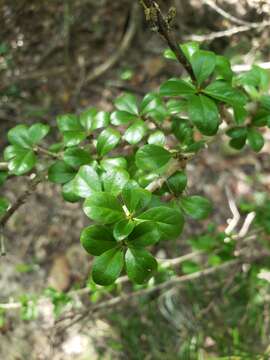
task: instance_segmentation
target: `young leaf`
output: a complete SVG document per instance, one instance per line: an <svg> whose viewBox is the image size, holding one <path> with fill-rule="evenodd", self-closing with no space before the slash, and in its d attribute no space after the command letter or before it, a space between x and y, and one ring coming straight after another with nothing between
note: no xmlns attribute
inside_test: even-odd
<svg viewBox="0 0 270 360"><path fill-rule="evenodd" d="M156 243L160 240L160 234L157 227L155 223L150 221L146 221L136 226L129 237L128 247L129 246L136 247L144 247L152 245Z"/></svg>
<svg viewBox="0 0 270 360"><path fill-rule="evenodd" d="M48 178L51 182L59 184L64 184L72 180L76 174L73 168L71 167L63 161L59 160L60 161L56 161L53 165L51 165L48 171Z"/></svg>
<svg viewBox="0 0 270 360"><path fill-rule="evenodd" d="M203 135L212 136L216 134L220 123L219 114L217 107L214 101L207 97L202 95L196 96L191 96L188 101L188 111L190 119Z"/></svg>
<svg viewBox="0 0 270 360"><path fill-rule="evenodd" d="M161 239L167 240L173 238L175 238L180 235L183 229L184 224L184 220L183 216L181 212L175 209L163 206L159 206L150 209L143 213L138 216L139 219L153 222L156 224L161 237Z"/></svg>
<svg viewBox="0 0 270 360"><path fill-rule="evenodd" d="M139 111L137 103L137 100L135 96L131 94L126 93L119 97L115 100L114 104L117 109L118 110L127 112L135 115L139 115Z"/></svg>
<svg viewBox="0 0 270 360"><path fill-rule="evenodd" d="M167 150L160 146L154 145L145 145L137 151L136 156L136 163L137 167L143 170L150 171L156 170L167 164L170 161L171 157L171 153Z"/></svg>
<svg viewBox="0 0 270 360"><path fill-rule="evenodd" d="M83 229L80 239L82 245L86 251L90 254L95 256L99 256L105 252L117 246L117 243L110 232L108 231L106 227L98 225L93 225Z"/></svg>
<svg viewBox="0 0 270 360"><path fill-rule="evenodd" d="M144 209L149 203L151 201L152 193L148 191L139 187L135 182L135 184L132 182L128 182L124 188L122 192L122 194L123 200L126 206L131 213Z"/></svg>
<svg viewBox="0 0 270 360"><path fill-rule="evenodd" d="M103 130L99 136L97 140L97 151L99 155L103 156L109 152L116 147L119 142L121 137L120 133L116 130L111 128L106 128L108 129Z"/></svg>
<svg viewBox="0 0 270 360"><path fill-rule="evenodd" d="M161 85L160 90L160 94L163 96L180 96L191 95L196 93L196 88L190 83L184 80L180 79L170 79Z"/></svg>
<svg viewBox="0 0 270 360"><path fill-rule="evenodd" d="M81 113L79 118L80 120L80 122L84 129L89 133L93 130L93 126L94 120L98 112L97 109L93 108L90 108Z"/></svg>
<svg viewBox="0 0 270 360"><path fill-rule="evenodd" d="M194 195L196 196L182 197L180 200L180 205L187 215L188 215L197 220L201 220L204 219L209 216L209 215L212 211L213 210L212 205L209 200L203 197Z"/></svg>
<svg viewBox="0 0 270 360"><path fill-rule="evenodd" d="M195 42L188 42L181 45L180 46L184 54L189 61L190 62L193 55L193 54L199 50L199 43Z"/></svg>
<svg viewBox="0 0 270 360"><path fill-rule="evenodd" d="M212 74L215 68L216 64L216 56L213 52L201 50L197 50L192 56L190 60L193 70L199 86Z"/></svg>
<svg viewBox="0 0 270 360"><path fill-rule="evenodd" d="M119 248L115 248L109 250L105 252L100 256L95 259L93 264L92 275L93 281L97 284L101 285L106 286L113 284L120 275L124 265L124 258L123 251Z"/></svg>
<svg viewBox="0 0 270 360"><path fill-rule="evenodd" d="M61 115L57 117L57 124L60 131L63 134L64 138L64 142L66 146L75 146L85 139L87 135L85 131L80 122L80 120L78 116L71 114L67 114L65 115Z"/></svg>
<svg viewBox="0 0 270 360"><path fill-rule="evenodd" d="M101 185L101 183L98 175L95 170L92 166L85 165L83 166L82 166L77 174L74 179L73 184L73 189L75 194L83 198L87 198L96 192L100 192L102 190Z"/></svg>
<svg viewBox="0 0 270 360"><path fill-rule="evenodd" d="M97 192L92 194L89 198L85 200L83 207L84 212L89 218L102 224L109 224L117 222L126 217L121 206L117 199L109 193L101 192Z"/></svg>
<svg viewBox="0 0 270 360"><path fill-rule="evenodd" d="M135 222L129 219L124 219L115 224L113 231L114 238L118 241L121 241L128 237L133 230L135 226Z"/></svg>
<svg viewBox="0 0 270 360"><path fill-rule="evenodd" d="M119 168L114 167L102 174L101 179L102 179L105 192L109 192L115 196L119 195L119 194L122 190L129 180L129 174L126 170Z"/></svg>
<svg viewBox="0 0 270 360"><path fill-rule="evenodd" d="M68 148L64 153L64 157L63 157L66 164L67 164L75 169L78 169L80 166L85 165L90 163L92 159L88 151L75 147L77 148Z"/></svg>
<svg viewBox="0 0 270 360"><path fill-rule="evenodd" d="M258 152L263 148L264 144L264 139L261 133L252 127L248 129L247 136L248 142L252 149L256 152Z"/></svg>
<svg viewBox="0 0 270 360"><path fill-rule="evenodd" d="M142 284L148 281L153 275L157 268L157 261L150 253L143 249L129 248L125 255L125 261L127 274L129 278L133 281L138 284Z"/></svg>

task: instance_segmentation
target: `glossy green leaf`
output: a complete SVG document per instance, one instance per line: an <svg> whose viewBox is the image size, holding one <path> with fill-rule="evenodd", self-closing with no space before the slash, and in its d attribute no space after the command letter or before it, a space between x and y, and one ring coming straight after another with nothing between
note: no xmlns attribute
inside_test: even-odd
<svg viewBox="0 0 270 360"><path fill-rule="evenodd" d="M126 170L119 168L114 167L108 170L104 173L102 174L101 179L102 179L105 192L108 192L116 196L120 193L125 186L129 180L129 174Z"/></svg>
<svg viewBox="0 0 270 360"><path fill-rule="evenodd" d="M201 85L213 72L216 66L216 56L213 52L202 50L197 50L192 56L190 60L194 74L198 83L198 85Z"/></svg>
<svg viewBox="0 0 270 360"><path fill-rule="evenodd" d="M207 218L213 210L211 202L207 199L201 196L200 196L194 195L196 196L182 197L180 200L180 204L181 208L185 211L186 214L193 218L197 220L201 220Z"/></svg>
<svg viewBox="0 0 270 360"><path fill-rule="evenodd" d="M155 121L162 122L166 118L168 114L167 109L159 93L149 93L147 94L146 94L142 101L141 106L141 114L148 117L152 118Z"/></svg>
<svg viewBox="0 0 270 360"><path fill-rule="evenodd" d="M129 237L129 239L128 246L137 247L144 247L152 245L156 243L160 240L160 234L157 226L154 222L148 221L146 221L136 226Z"/></svg>
<svg viewBox="0 0 270 360"><path fill-rule="evenodd" d="M156 170L167 164L170 161L171 157L171 153L167 150L160 146L154 145L145 145L137 151L136 156L136 163L137 167L143 170L150 171Z"/></svg>
<svg viewBox="0 0 270 360"><path fill-rule="evenodd" d="M77 148L68 148L64 153L63 159L67 164L75 169L78 169L80 166L85 165L90 163L92 159L89 152L83 149L79 148L75 147Z"/></svg>
<svg viewBox="0 0 270 360"><path fill-rule="evenodd" d="M65 115L61 115L57 117L57 124L60 131L63 134L64 138L64 142L66 146L75 146L85 139L87 135L85 131L80 122L79 116L71 114L67 114Z"/></svg>
<svg viewBox="0 0 270 360"><path fill-rule="evenodd" d="M100 192L102 190L101 183L101 182L97 173L93 167L94 166L85 165L80 168L78 173L77 174L74 179L73 186L74 193L78 196L82 197L83 198L87 198L96 192Z"/></svg>
<svg viewBox="0 0 270 360"><path fill-rule="evenodd" d="M229 59L223 56L216 56L216 68L215 70L218 76L220 76L226 81L231 82L233 76L233 72L231 68L231 65Z"/></svg>
<svg viewBox="0 0 270 360"><path fill-rule="evenodd" d="M163 132L159 130L156 131L155 131L149 136L148 140L148 144L152 144L162 146L164 146L166 142L166 138Z"/></svg>
<svg viewBox="0 0 270 360"><path fill-rule="evenodd" d="M98 111L94 108L92 108L87 110L80 114L80 122L81 124L88 133L90 133L95 130L98 129L103 128L108 126L110 121L110 115L108 112L102 111Z"/></svg>
<svg viewBox="0 0 270 360"><path fill-rule="evenodd" d="M247 139L250 146L254 151L258 152L263 148L264 144L264 139L261 133L257 130L251 127L251 128L248 129L247 135Z"/></svg>
<svg viewBox="0 0 270 360"><path fill-rule="evenodd" d="M116 126L128 124L132 121L136 120L138 117L138 115L135 115L125 111L116 111L112 113L110 119L111 124L115 125Z"/></svg>
<svg viewBox="0 0 270 360"><path fill-rule="evenodd" d="M133 213L135 212L143 209L150 203L152 196L151 192L147 190L140 188L137 184L133 182L128 182L122 191L122 195L124 203L130 212Z"/></svg>
<svg viewBox="0 0 270 360"><path fill-rule="evenodd" d="M7 210L9 206L9 202L6 198L2 197L0 197L0 217L5 214L5 213Z"/></svg>
<svg viewBox="0 0 270 360"><path fill-rule="evenodd" d="M92 275L93 281L97 284L101 285L106 286L113 284L117 279L121 273L124 265L124 255L122 250L118 248L108 250L94 260L92 271Z"/></svg>
<svg viewBox="0 0 270 360"><path fill-rule="evenodd" d="M183 145L187 145L192 143L193 141L193 130L192 126L188 120L184 119L179 119L181 118L174 117L172 123L172 131L175 136L182 144Z"/></svg>
<svg viewBox="0 0 270 360"><path fill-rule="evenodd" d="M0 171L0 186L2 186L7 178L8 176L8 172L6 171Z"/></svg>
<svg viewBox="0 0 270 360"><path fill-rule="evenodd" d="M180 96L191 95L196 93L196 88L190 83L184 80L180 79L170 79L161 85L160 90L160 94L163 96Z"/></svg>
<svg viewBox="0 0 270 360"><path fill-rule="evenodd" d="M36 156L34 152L30 149L23 148L19 146L13 145L15 146L11 145L6 148L4 152L4 159L9 162L8 163L8 168L11 173L16 175L19 176L24 174L27 173L32 170L36 163Z"/></svg>
<svg viewBox="0 0 270 360"><path fill-rule="evenodd" d="M185 172L183 171L177 171L177 172L167 179L167 185L170 191L171 191L176 195L180 195L185 189L187 185L187 176Z"/></svg>
<svg viewBox="0 0 270 360"><path fill-rule="evenodd" d="M165 49L163 53L164 58L171 60L177 60L177 58L174 52L170 49Z"/></svg>
<svg viewBox="0 0 270 360"><path fill-rule="evenodd" d="M66 183L62 186L62 195L65 201L72 203L76 203L76 202L80 201L81 197L80 197L75 193L74 188L74 177L72 180Z"/></svg>
<svg viewBox="0 0 270 360"><path fill-rule="evenodd" d="M217 107L214 101L207 97L202 95L196 96L191 96L188 101L188 113L190 119L203 135L212 136L216 134L219 126L220 121L219 114Z"/></svg>
<svg viewBox="0 0 270 360"><path fill-rule="evenodd" d="M217 100L227 103L231 105L245 105L245 104L247 100L246 96L240 91L232 87L229 83L219 80L212 83L206 87L203 91L203 92Z"/></svg>
<svg viewBox="0 0 270 360"><path fill-rule="evenodd" d="M33 146L32 145L29 135L29 130L27 126L25 125L17 125L9 131L7 136L9 141L12 145L27 149L29 149Z"/></svg>
<svg viewBox="0 0 270 360"><path fill-rule="evenodd" d="M199 43L195 42L188 42L180 45L181 49L188 60L191 61L193 54L199 50Z"/></svg>
<svg viewBox="0 0 270 360"><path fill-rule="evenodd" d="M28 132L30 140L32 144L38 144L49 132L50 131L50 127L48 125L40 123L36 123L30 127Z"/></svg>
<svg viewBox="0 0 270 360"><path fill-rule="evenodd" d="M123 137L128 143L132 145L136 144L142 140L142 139L145 135L147 131L147 128L145 123L141 120L138 120L128 128L125 133Z"/></svg>
<svg viewBox="0 0 270 360"><path fill-rule="evenodd" d="M101 167L105 170L109 170L114 167L119 168L126 168L127 166L127 160L123 157L112 157L114 158L109 158L105 159L103 158L100 163Z"/></svg>
<svg viewBox="0 0 270 360"><path fill-rule="evenodd" d="M121 206L116 197L109 193L101 192L97 192L92 194L89 198L85 200L83 207L85 213L89 218L102 224L109 224L117 222L126 217Z"/></svg>
<svg viewBox="0 0 270 360"><path fill-rule="evenodd" d="M159 206L150 209L143 213L138 216L139 219L150 221L156 224L160 234L161 239L167 240L173 238L175 238L180 235L183 229L184 224L184 220L183 216L180 211L175 209L164 206Z"/></svg>
<svg viewBox="0 0 270 360"><path fill-rule="evenodd" d="M168 113L172 115L179 114L180 114L187 111L187 103L185 99L170 99L167 103L167 105Z"/></svg>
<svg viewBox="0 0 270 360"><path fill-rule="evenodd" d="M60 159L59 161L57 161L52 165L50 167L48 171L48 178L51 182L59 184L64 184L72 180L76 174L73 168Z"/></svg>
<svg viewBox="0 0 270 360"><path fill-rule="evenodd" d="M99 155L103 156L109 152L116 147L119 142L121 138L121 137L120 133L116 130L111 128L106 128L108 129L103 130L99 136L97 140L97 151Z"/></svg>
<svg viewBox="0 0 270 360"><path fill-rule="evenodd" d="M86 227L82 232L80 238L81 243L85 250L90 254L95 256L99 256L105 252L117 246L117 243L110 232L108 231L106 227L98 225L91 225L93 226Z"/></svg>
<svg viewBox="0 0 270 360"><path fill-rule="evenodd" d="M150 253L143 249L129 248L125 255L125 261L127 274L129 278L136 283L142 284L148 281L152 277L155 272L157 268L157 262L153 256Z"/></svg>
<svg viewBox="0 0 270 360"><path fill-rule="evenodd" d="M115 100L114 104L117 109L117 110L124 111L125 111L132 114L137 115L139 114L139 111L136 97L134 95L126 93L119 97Z"/></svg>
<svg viewBox="0 0 270 360"><path fill-rule="evenodd" d="M114 238L118 241L121 241L128 237L133 230L135 226L135 222L129 219L124 219L115 224L113 231Z"/></svg>

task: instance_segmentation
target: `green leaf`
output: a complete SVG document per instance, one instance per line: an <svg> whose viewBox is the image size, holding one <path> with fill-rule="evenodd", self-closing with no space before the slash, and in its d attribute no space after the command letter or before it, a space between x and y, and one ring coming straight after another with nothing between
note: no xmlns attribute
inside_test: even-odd
<svg viewBox="0 0 270 360"><path fill-rule="evenodd" d="M17 126L13 128L10 130L9 131L7 136L10 143L15 146L27 149L31 149L32 145L29 135L28 128L26 125L17 125Z"/></svg>
<svg viewBox="0 0 270 360"><path fill-rule="evenodd" d="M116 130L111 128L106 128L108 129L103 130L99 136L97 140L97 151L99 155L103 156L109 152L116 147L119 142L121 138L121 137L120 133Z"/></svg>
<svg viewBox="0 0 270 360"><path fill-rule="evenodd" d="M112 113L110 119L111 124L116 125L114 126L124 125L129 123L132 121L137 119L138 117L138 116L125 111L116 111Z"/></svg>
<svg viewBox="0 0 270 360"><path fill-rule="evenodd" d="M235 127L233 128L232 128L227 131L227 135L232 138L230 142L230 146L238 150L239 150L244 147L247 137L247 131L246 127Z"/></svg>
<svg viewBox="0 0 270 360"><path fill-rule="evenodd" d="M155 131L150 135L148 139L148 143L151 144L162 146L164 146L166 142L166 138L163 132L159 130Z"/></svg>
<svg viewBox="0 0 270 360"><path fill-rule="evenodd" d="M72 203L74 203L78 202L81 198L77 195L76 194L74 190L74 177L72 180L67 183L64 184L62 188L62 195L65 201Z"/></svg>
<svg viewBox="0 0 270 360"><path fill-rule="evenodd" d="M209 200L201 196L200 196L194 195L196 196L182 197L180 200L180 205L187 215L197 220L201 220L207 218L212 211L213 210L212 205Z"/></svg>
<svg viewBox="0 0 270 360"><path fill-rule="evenodd" d="M199 43L195 42L187 42L187 43L180 45L181 49L188 60L191 61L193 54L199 50Z"/></svg>
<svg viewBox="0 0 270 360"><path fill-rule="evenodd" d="M203 91L206 94L222 102L229 103L227 104L234 105L245 105L247 101L247 97L240 91L232 87L229 83L219 80L212 83L206 87Z"/></svg>
<svg viewBox="0 0 270 360"><path fill-rule="evenodd" d="M157 268L157 262L153 256L150 253L143 249L137 249L133 248L133 249L129 248L125 255L125 261L127 274L129 278L136 283L142 284L148 281L152 277L155 272Z"/></svg>
<svg viewBox="0 0 270 360"><path fill-rule="evenodd" d="M123 157L113 157L115 158L111 158L103 159L101 160L100 164L103 169L107 171L114 167L119 168L126 168L127 166L127 160Z"/></svg>
<svg viewBox="0 0 270 360"><path fill-rule="evenodd" d="M95 130L98 129L103 128L108 126L110 121L110 115L108 112L102 111L98 111L94 108L92 108L87 110L80 114L80 122L87 132L90 133Z"/></svg>
<svg viewBox="0 0 270 360"><path fill-rule="evenodd" d="M111 193L115 196L119 195L119 194L125 186L129 180L129 173L125 170L120 168L116 168L114 167L102 174L101 179L102 179L105 192Z"/></svg>
<svg viewBox="0 0 270 360"><path fill-rule="evenodd" d="M88 253L95 256L99 256L105 252L117 246L117 243L110 232L108 231L106 227L98 225L93 225L83 229L83 230L80 237L81 244Z"/></svg>
<svg viewBox="0 0 270 360"><path fill-rule="evenodd" d="M28 132L30 140L32 144L38 144L49 132L50 131L50 127L47 125L40 123L36 123L30 127Z"/></svg>
<svg viewBox="0 0 270 360"><path fill-rule="evenodd" d="M269 86L269 80L270 80L268 71L255 65L253 65L252 69L249 71L239 75L237 82L242 85L253 86L251 87L256 87L261 90L266 91L268 90Z"/></svg>
<svg viewBox="0 0 270 360"><path fill-rule="evenodd" d="M167 110L160 95L156 93L148 93L143 99L141 105L141 114L145 116L149 117L155 120L155 121L162 122L167 116L168 115Z"/></svg>
<svg viewBox="0 0 270 360"><path fill-rule="evenodd" d="M174 52L170 49L165 49L163 53L164 58L171 60L177 60L177 58Z"/></svg>
<svg viewBox="0 0 270 360"><path fill-rule="evenodd" d="M90 163L92 159L89 152L80 148L76 148L69 148L64 152L64 156L63 158L66 164L67 164L75 169L78 169L80 166L85 165Z"/></svg>
<svg viewBox="0 0 270 360"><path fill-rule="evenodd" d="M146 125L143 120L138 120L128 128L125 133L123 137L128 143L132 145L136 144L141 141L144 136L145 136L147 129Z"/></svg>
<svg viewBox="0 0 270 360"><path fill-rule="evenodd" d="M185 189L187 185L187 177L185 172L183 171L178 171L170 177L168 178L167 183L169 190L173 192L176 196L181 194Z"/></svg>
<svg viewBox="0 0 270 360"><path fill-rule="evenodd" d="M124 219L115 224L113 231L114 238L118 241L121 241L128 237L133 230L135 226L135 222L129 219Z"/></svg>
<svg viewBox="0 0 270 360"><path fill-rule="evenodd" d="M163 96L180 96L191 95L196 93L196 88L190 83L184 80L180 79L170 79L161 85L160 90L160 94Z"/></svg>
<svg viewBox="0 0 270 360"><path fill-rule="evenodd" d="M215 68L216 73L220 76L226 81L231 82L233 75L233 70L232 72L231 65L229 59L223 56L216 56L216 70Z"/></svg>
<svg viewBox="0 0 270 360"><path fill-rule="evenodd" d="M57 117L57 124L60 131L63 134L64 138L64 142L66 146L75 146L85 139L87 135L85 131L80 122L79 116L71 114L67 114L65 115L61 115Z"/></svg>
<svg viewBox="0 0 270 360"><path fill-rule="evenodd" d="M202 95L194 96L189 98L188 103L188 111L190 119L203 135L212 136L216 134L220 123L219 114L217 107L214 101L207 97Z"/></svg>
<svg viewBox="0 0 270 360"><path fill-rule="evenodd" d="M185 119L181 119L176 117L174 117L172 123L172 131L175 136L183 145L187 145L192 143L193 141L193 129L190 123L190 122Z"/></svg>
<svg viewBox="0 0 270 360"><path fill-rule="evenodd" d="M122 192L123 201L130 212L133 213L135 212L143 209L150 203L152 196L151 192L147 190L140 188L136 183L132 182L128 182L124 188Z"/></svg>
<svg viewBox="0 0 270 360"><path fill-rule="evenodd" d="M177 114L181 114L182 112L186 112L187 108L187 104L186 100L182 99L181 100L177 99L171 99L167 102L167 106L169 114L173 115Z"/></svg>
<svg viewBox="0 0 270 360"><path fill-rule="evenodd" d="M186 274L190 274L200 271L201 267L196 263L192 261L184 261L181 266L182 268L183 273Z"/></svg>
<svg viewBox="0 0 270 360"><path fill-rule="evenodd" d="M106 286L113 284L120 275L124 265L124 258L123 251L118 248L114 248L116 249L111 249L107 251L100 256L95 259L93 264L92 275L93 281L97 284L101 285Z"/></svg>
<svg viewBox="0 0 270 360"><path fill-rule="evenodd" d="M150 221L156 223L158 229L161 237L161 239L167 240L173 238L175 238L180 235L183 229L184 221L183 214L182 216L181 212L175 209L163 206L158 206L160 207L155 207L148 210L142 214L138 216L139 219L144 220Z"/></svg>
<svg viewBox="0 0 270 360"><path fill-rule="evenodd" d="M9 162L8 163L8 168L11 173L16 175L19 176L29 172L35 166L36 162L36 156L34 152L32 150L20 147L21 146L11 145L6 148L4 152L4 159Z"/></svg>
<svg viewBox="0 0 270 360"><path fill-rule="evenodd" d="M119 221L125 217L125 215L121 206L116 197L109 193L101 192L97 192L92 194L89 198L85 200L83 207L84 212L89 218L102 224L109 224L114 223Z"/></svg>
<svg viewBox="0 0 270 360"><path fill-rule="evenodd" d="M136 163L137 167L143 170L149 171L156 170L162 167L168 163L170 161L171 157L171 153L167 150L160 146L154 145L145 145L137 151L136 156Z"/></svg>
<svg viewBox="0 0 270 360"><path fill-rule="evenodd" d="M270 111L270 95L263 95L260 99L261 104L266 110Z"/></svg>
<svg viewBox="0 0 270 360"><path fill-rule="evenodd" d="M264 144L264 139L261 133L255 129L253 128L248 128L247 136L248 142L251 148L256 152L258 152L263 148Z"/></svg>
<svg viewBox="0 0 270 360"><path fill-rule="evenodd" d="M0 197L0 216L4 215L7 210L9 206L9 202L6 198L2 197Z"/></svg>
<svg viewBox="0 0 270 360"><path fill-rule="evenodd" d="M198 50L192 55L191 59L190 59L194 74L197 80L199 86L200 85L201 85L213 72L216 66L216 56L213 52L202 50Z"/></svg>
<svg viewBox="0 0 270 360"><path fill-rule="evenodd" d="M57 161L52 165L51 165L48 171L48 178L51 182L59 184L64 184L70 181L74 178L75 174L75 173L74 169L64 162L64 161L61 160Z"/></svg>
<svg viewBox="0 0 270 360"><path fill-rule="evenodd" d="M118 110L127 112L135 115L139 115L139 111L137 103L137 100L135 96L131 94L126 93L119 97L115 100L114 104L117 109Z"/></svg>
<svg viewBox="0 0 270 360"><path fill-rule="evenodd" d="M78 173L77 174L74 179L73 186L74 193L78 196L82 197L83 198L87 198L96 192L100 192L102 190L101 183L101 182L98 175L93 167L88 165L85 165L80 168Z"/></svg>
<svg viewBox="0 0 270 360"><path fill-rule="evenodd" d="M156 243L160 240L160 234L157 227L155 223L150 221L149 221L138 224L132 232L129 238L128 246L137 247L144 247L152 245Z"/></svg>
<svg viewBox="0 0 270 360"><path fill-rule="evenodd" d="M234 115L236 123L240 125L240 124L244 123L245 120L248 115L248 113L246 109L245 109L243 105L237 106L239 105L234 105L233 107Z"/></svg>

